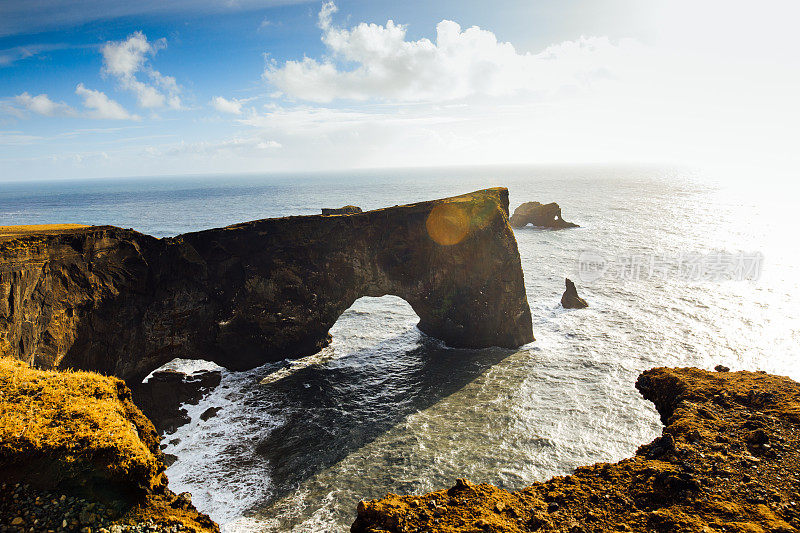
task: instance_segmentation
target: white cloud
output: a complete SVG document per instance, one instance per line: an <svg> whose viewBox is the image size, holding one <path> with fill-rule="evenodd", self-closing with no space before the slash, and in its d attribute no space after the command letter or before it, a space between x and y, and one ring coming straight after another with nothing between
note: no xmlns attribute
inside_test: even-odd
<svg viewBox="0 0 800 533"><path fill-rule="evenodd" d="M220 112L229 113L239 115L242 113L242 108L243 102L234 98L235 99L228 99L218 96L213 98L211 103L216 110Z"/></svg>
<svg viewBox="0 0 800 533"><path fill-rule="evenodd" d="M107 42L102 48L104 71L118 79L122 87L133 92L136 96L140 107L153 109L167 106L173 109L181 109L180 89L174 77L164 75L150 66L149 61L158 51L166 47L166 39L149 42L143 32L137 31L123 41ZM151 83L145 83L136 77L141 72L151 79Z"/></svg>
<svg viewBox="0 0 800 533"><path fill-rule="evenodd" d="M332 15L338 10L333 2L326 2L319 11L318 26L323 30L322 39L330 56L320 60L307 57L300 61L286 61L282 66L272 61L265 70L264 77L289 97L318 102L329 102L335 99L421 101L444 101L476 96L498 97L539 92L555 92L567 87L583 87L604 76L618 60L622 48L603 37L584 37L552 46L537 54L519 53L511 43L498 41L494 33L475 26L465 29L455 22L443 19L437 26L435 42L425 38L413 41L406 40L406 27L390 20L384 25L362 23L348 30L332 25ZM342 68L340 64L355 65L351 68Z"/></svg>
<svg viewBox="0 0 800 533"><path fill-rule="evenodd" d="M324 2L318 15L318 25L321 29L326 30L330 28L332 20L332 15L338 12L338 8L332 0L327 0L329 1Z"/></svg>
<svg viewBox="0 0 800 533"><path fill-rule="evenodd" d="M159 41L153 44L149 43L145 35L141 32L136 32L123 41L106 43L102 49L102 53L104 60L104 65L107 71L112 74L119 77L125 77L132 76L143 67L146 59L145 55L153 54L162 45L163 41Z"/></svg>
<svg viewBox="0 0 800 533"><path fill-rule="evenodd" d="M176 144L157 147L149 146L144 149L144 153L149 156L158 158L183 156L187 155L194 156L201 156L207 158L261 158L270 156L283 147L281 143L268 138L263 135L258 134L246 136L240 136L214 141L205 141L189 143L181 142Z"/></svg>
<svg viewBox="0 0 800 533"><path fill-rule="evenodd" d="M43 139L43 137L26 134L24 132L16 131L0 131L0 146L7 145L5 146L13 145L11 146L20 145L27 145Z"/></svg>
<svg viewBox="0 0 800 533"><path fill-rule="evenodd" d="M0 67L4 67L12 65L16 62L32 57L42 54L41 53L65 47L64 45L48 44L37 44L33 45L19 46L16 47L0 50Z"/></svg>
<svg viewBox="0 0 800 533"><path fill-rule="evenodd" d="M114 119L121 120L125 119L138 120L141 118L131 114L122 106L117 102L111 99L102 92L86 88L81 82L76 88L75 93L84 99L83 105L91 111L87 114L90 118L103 119Z"/></svg>
<svg viewBox="0 0 800 533"><path fill-rule="evenodd" d="M241 106L241 114L230 114L240 130L224 135L212 121L189 121L170 124L170 138L154 139L152 135L114 141L103 135L112 163L106 164L100 155L86 155L77 171L60 160L45 168L42 157L23 157L33 146L51 144L10 130L0 142L18 143L20 158L0 160L3 175L88 176L183 173L345 169L359 167L502 164L544 164L616 162L720 164L760 180L795 166L800 84L797 37L791 26L798 18L782 11L760 10L765 24L753 25L753 7L745 2L670 0L653 12L653 31L607 30L617 35L639 35L648 45L565 33L552 46L534 51L499 41L492 32L443 20L430 40L409 38L405 26L388 22L382 25L339 22L334 3L326 3L318 20L326 53L304 61L271 63L264 76L275 84L258 97L279 101L263 108L245 98L223 100ZM106 74L117 78L132 77L162 94L166 107L172 78L147 70L158 45L143 37L112 59ZM0 99L0 111L21 117L33 114L10 98ZM327 107L293 99L315 101L354 99ZM98 138L84 141L96 148Z"/></svg>
<svg viewBox="0 0 800 533"><path fill-rule="evenodd" d="M33 96L26 92L14 97L14 102L26 109L37 114L46 116L69 115L75 115L75 111L68 105L62 102L55 102L49 98L47 94L41 94Z"/></svg>

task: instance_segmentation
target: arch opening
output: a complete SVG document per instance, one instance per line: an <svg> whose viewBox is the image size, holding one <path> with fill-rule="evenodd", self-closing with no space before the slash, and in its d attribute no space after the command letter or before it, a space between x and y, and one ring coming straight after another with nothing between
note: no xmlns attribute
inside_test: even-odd
<svg viewBox="0 0 800 533"><path fill-rule="evenodd" d="M378 297L362 296L341 314L329 331L331 342L317 353L303 357L285 360L285 366L276 369L265 376L260 382L263 385L275 383L309 367L321 367L336 359L342 359L354 354L367 355L377 354L383 356L411 351L418 348L423 338L423 333L417 328L420 318L406 300L394 295L386 295Z"/></svg>
<svg viewBox="0 0 800 533"><path fill-rule="evenodd" d="M422 334L417 327L420 318L408 302L399 296L391 295L385 295L378 297L363 296L359 298L346 310L342 313L329 331L332 338L331 348L338 351L344 350L348 352L358 350L365 349L397 337L418 337Z"/></svg>

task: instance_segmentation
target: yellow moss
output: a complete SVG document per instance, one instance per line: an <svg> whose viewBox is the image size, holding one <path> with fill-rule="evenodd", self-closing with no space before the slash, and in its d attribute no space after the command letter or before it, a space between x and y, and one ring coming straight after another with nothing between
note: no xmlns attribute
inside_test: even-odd
<svg viewBox="0 0 800 533"><path fill-rule="evenodd" d="M131 483L147 488L158 482L157 477L163 469L156 455L158 438L149 422L131 402L129 391L120 380L89 372L47 371L32 369L25 364L11 358L0 358L0 464L15 464L41 457L50 457L66 467L87 463L103 477Z"/></svg>
<svg viewBox="0 0 800 533"><path fill-rule="evenodd" d="M30 225L0 226L0 236L21 235L55 232L60 231L70 230L88 227L88 225L68 223L66 224L52 224Z"/></svg>

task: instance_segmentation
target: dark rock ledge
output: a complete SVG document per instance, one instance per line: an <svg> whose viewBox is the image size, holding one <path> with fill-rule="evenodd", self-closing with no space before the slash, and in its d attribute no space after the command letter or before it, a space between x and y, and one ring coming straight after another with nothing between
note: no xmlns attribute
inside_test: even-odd
<svg viewBox="0 0 800 533"><path fill-rule="evenodd" d="M360 213L363 211L360 207L352 205L348 205L340 208L322 208L321 214L325 216L338 215L342 215Z"/></svg>
<svg viewBox="0 0 800 533"><path fill-rule="evenodd" d="M190 422L188 411L181 406L185 404L196 405L221 382L221 372L217 370L204 370L188 374L172 370L162 370L153 373L149 381L131 386L134 401L137 405L153 424L160 435L172 434L180 427Z"/></svg>

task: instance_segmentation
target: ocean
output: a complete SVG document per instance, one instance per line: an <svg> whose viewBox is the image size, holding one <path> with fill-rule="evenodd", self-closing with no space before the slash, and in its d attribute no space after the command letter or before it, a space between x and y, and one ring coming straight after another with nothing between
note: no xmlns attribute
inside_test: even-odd
<svg viewBox="0 0 800 533"><path fill-rule="evenodd" d="M0 182L0 225L74 222L128 227L160 237L260 218L318 213L321 208L352 204L370 209L449 196L492 186L508 186L512 210L525 201L559 202L565 219L582 227L555 231L530 227L516 230L536 341L518 349L453 350L416 330L417 317L407 303L394 296L359 299L335 324L331 346L305 359L270 364L245 372L224 372L222 384L197 406L186 406L193 420L165 439L167 452L179 458L167 471L173 491L191 491L195 505L212 516L226 532L348 531L358 502L394 493L425 492L450 487L458 476L511 489L570 472L579 465L623 459L658 435L662 427L655 409L633 388L639 372L657 366L695 366L711 370L720 363L734 370L761 370L800 379L800 255L794 230L795 209L789 199L764 185L719 182L687 170L625 167L491 167L373 171L342 173ZM568 276L591 306L582 310L564 310L559 303ZM222 407L217 416L204 422L198 415L210 407ZM188 369L210 365L177 360L172 366Z"/></svg>

